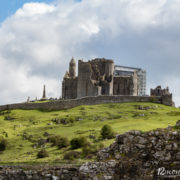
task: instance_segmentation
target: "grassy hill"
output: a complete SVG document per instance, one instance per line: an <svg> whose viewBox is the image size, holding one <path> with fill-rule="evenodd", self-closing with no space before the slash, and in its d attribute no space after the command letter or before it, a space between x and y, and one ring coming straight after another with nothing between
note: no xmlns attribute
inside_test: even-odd
<svg viewBox="0 0 180 180"><path fill-rule="evenodd" d="M58 135L66 137L70 140L75 137L87 137L87 140L93 145L102 145L107 146L115 140L104 140L101 138L100 131L104 124L110 125L117 134L123 133L130 130L137 130L146 131L158 128L163 128L169 125L175 125L175 122L180 119L180 109L159 104L151 103L119 103L115 104L109 103L108 104L85 106L81 106L67 110L53 111L29 110L18 110L4 111L0 112L0 136L4 137L8 142L7 148L2 152L0 154L0 164L7 163L41 163L45 162L52 163L67 163L67 161L63 159L65 153L71 151L70 146L65 148L59 149L55 146L52 147L52 143L43 143L49 136ZM49 155L49 157L37 159L37 153L43 148L45 148ZM81 155L76 161L76 163L80 163L86 161L88 158ZM81 148L75 150L81 152ZM90 157L91 161L94 157Z"/></svg>

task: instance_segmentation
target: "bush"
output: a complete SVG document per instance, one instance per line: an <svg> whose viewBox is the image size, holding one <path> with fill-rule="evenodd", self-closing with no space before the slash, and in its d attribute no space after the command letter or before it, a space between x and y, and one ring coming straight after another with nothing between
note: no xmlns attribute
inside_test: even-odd
<svg viewBox="0 0 180 180"><path fill-rule="evenodd" d="M57 143L58 148L60 149L66 147L68 147L70 143L68 139L66 137L63 137L59 138L59 139Z"/></svg>
<svg viewBox="0 0 180 180"><path fill-rule="evenodd" d="M61 148L69 146L69 140L67 138L59 136L51 136L48 138L48 142L52 143L52 146L59 146L57 147Z"/></svg>
<svg viewBox="0 0 180 180"><path fill-rule="evenodd" d="M69 117L68 120L69 123L74 123L75 119L75 117Z"/></svg>
<svg viewBox="0 0 180 180"><path fill-rule="evenodd" d="M8 115L4 117L4 120L14 120L14 118Z"/></svg>
<svg viewBox="0 0 180 180"><path fill-rule="evenodd" d="M75 158L79 158L80 156L80 152L75 151L71 151L69 152L64 155L64 159L67 160L74 160Z"/></svg>
<svg viewBox="0 0 180 180"><path fill-rule="evenodd" d="M51 145L54 146L57 144L57 140L59 136L52 136L48 137L47 141L53 144Z"/></svg>
<svg viewBox="0 0 180 180"><path fill-rule="evenodd" d="M93 145L89 146L83 147L82 151L85 156L89 155L90 154L94 154L98 151L98 147L96 145Z"/></svg>
<svg viewBox="0 0 180 180"><path fill-rule="evenodd" d="M7 140L2 137L0 139L0 151L4 151L7 147L8 142L7 141Z"/></svg>
<svg viewBox="0 0 180 180"><path fill-rule="evenodd" d="M75 149L87 146L90 144L87 139L86 137L80 137L76 138L73 138L70 143L71 145L71 149Z"/></svg>
<svg viewBox="0 0 180 180"><path fill-rule="evenodd" d="M79 141L79 139L78 138L74 138L70 141L71 147L71 149L76 149L81 147Z"/></svg>
<svg viewBox="0 0 180 180"><path fill-rule="evenodd" d="M79 137L79 142L82 148L83 147L88 146L90 144L86 137Z"/></svg>
<svg viewBox="0 0 180 180"><path fill-rule="evenodd" d="M58 136L51 136L47 138L47 140L50 144L51 143L52 146L57 146L58 144L58 142L61 137L62 136L56 135Z"/></svg>
<svg viewBox="0 0 180 180"><path fill-rule="evenodd" d="M37 157L38 158L42 158L49 157L49 156L48 152L44 149L42 149L42 150L38 152Z"/></svg>
<svg viewBox="0 0 180 180"><path fill-rule="evenodd" d="M111 126L109 125L104 125L101 130L101 135L103 139L110 139L114 138L115 133L114 132Z"/></svg>
<svg viewBox="0 0 180 180"><path fill-rule="evenodd" d="M98 144L100 145L92 145L84 147L83 147L82 151L84 156L85 155L86 156L92 154L96 154L99 150L103 148L105 146L102 144Z"/></svg>

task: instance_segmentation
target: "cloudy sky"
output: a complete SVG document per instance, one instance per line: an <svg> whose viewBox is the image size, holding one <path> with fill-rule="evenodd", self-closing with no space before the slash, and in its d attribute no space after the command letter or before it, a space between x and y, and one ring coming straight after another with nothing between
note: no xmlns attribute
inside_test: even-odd
<svg viewBox="0 0 180 180"><path fill-rule="evenodd" d="M61 93L61 82L72 55L76 60L81 59L87 60L97 57L102 57L114 59L115 63L120 65L140 67L147 71L147 93L149 94L150 87L155 87L160 84L164 87L169 86L170 90L173 94L176 105L180 105L180 69L180 0L85 0L41 0L37 1L21 0L4 0L0 2L0 93L0 104L11 103L25 101L29 95L32 99L41 97L43 85L46 84L48 97L60 97Z"/></svg>

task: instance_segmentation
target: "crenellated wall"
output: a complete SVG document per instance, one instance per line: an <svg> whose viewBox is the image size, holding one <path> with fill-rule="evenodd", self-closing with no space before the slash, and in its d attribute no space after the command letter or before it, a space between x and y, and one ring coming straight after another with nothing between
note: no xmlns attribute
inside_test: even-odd
<svg viewBox="0 0 180 180"><path fill-rule="evenodd" d="M60 100L51 102L33 103L23 103L11 104L0 106L0 111L10 109L22 109L31 110L35 109L50 110L58 110L67 109L82 105L93 105L107 103L114 103L133 102L152 102L159 103L167 105L172 105L172 97L168 97L168 98L164 96L162 97L158 96L154 97L150 96L143 96L145 97L139 96L95 96L91 97L86 97L78 99L64 100Z"/></svg>

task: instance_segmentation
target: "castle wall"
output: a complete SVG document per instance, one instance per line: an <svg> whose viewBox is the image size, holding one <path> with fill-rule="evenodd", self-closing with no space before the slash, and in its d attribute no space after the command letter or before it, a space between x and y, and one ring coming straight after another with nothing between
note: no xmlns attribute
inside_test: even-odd
<svg viewBox="0 0 180 180"><path fill-rule="evenodd" d="M77 78L64 78L62 85L62 98L67 99L73 99L77 98Z"/></svg>
<svg viewBox="0 0 180 180"><path fill-rule="evenodd" d="M92 71L91 64L87 62L82 62L84 61L79 60L78 65L78 72L77 89L77 97L79 98L87 96L96 96L100 95L100 87L95 85L95 82L97 81L92 81L91 76L92 78Z"/></svg>
<svg viewBox="0 0 180 180"><path fill-rule="evenodd" d="M134 72L133 75L127 76L114 76L113 81L113 95L130 95L137 96L138 94L138 77L136 72Z"/></svg>
<svg viewBox="0 0 180 180"><path fill-rule="evenodd" d="M132 81L132 77L114 77L113 92L114 95L132 95L130 90L133 79Z"/></svg>
<svg viewBox="0 0 180 180"><path fill-rule="evenodd" d="M170 106L175 106L174 102L172 100L172 94L165 94L167 95L162 95L162 104Z"/></svg>
<svg viewBox="0 0 180 180"><path fill-rule="evenodd" d="M101 86L101 95L113 95L113 80L114 68L114 64L113 60L105 59L99 59L97 58L89 62L91 65L93 71L92 76L91 78L99 81L99 85Z"/></svg>
<svg viewBox="0 0 180 180"><path fill-rule="evenodd" d="M125 76L127 77L114 77L113 90L113 94L116 95L137 95L136 92L137 94L137 90L135 93L134 91L134 85L133 76L128 76L130 77Z"/></svg>
<svg viewBox="0 0 180 180"><path fill-rule="evenodd" d="M91 61L85 62L79 60L78 65L78 78L77 93L77 97L79 98L87 96L109 95L113 95L113 78L114 68L114 64L112 60L98 59L96 59Z"/></svg>
<svg viewBox="0 0 180 180"><path fill-rule="evenodd" d="M137 74L138 80L137 78L138 82L138 94L139 96L143 96L146 95L146 71L141 69L142 68L127 67L123 66L115 65L114 75L117 76L130 76L134 74L135 73Z"/></svg>
<svg viewBox="0 0 180 180"><path fill-rule="evenodd" d="M150 102L161 103L165 102L166 104L172 102L172 99L166 99L166 101L162 101L162 97L153 97L149 96L145 97L141 96L96 96L98 97L92 96L94 97L86 97L78 99L64 100L60 100L51 102L37 103L24 103L12 104L1 106L0 107L0 111L10 109L20 109L31 110L35 109L50 110L58 110L67 109L82 105L93 105L107 103L115 103L134 102Z"/></svg>
<svg viewBox="0 0 180 180"><path fill-rule="evenodd" d="M157 86L155 89L151 89L150 92L151 96L157 96L168 95L169 94L170 96L169 88L168 87L164 89L161 88L161 86Z"/></svg>

